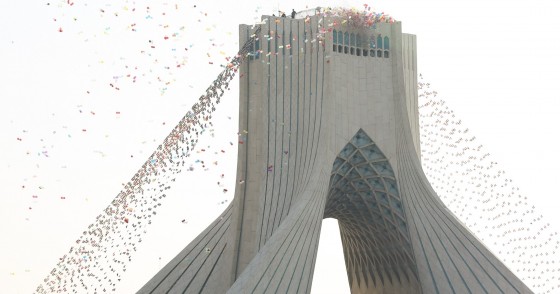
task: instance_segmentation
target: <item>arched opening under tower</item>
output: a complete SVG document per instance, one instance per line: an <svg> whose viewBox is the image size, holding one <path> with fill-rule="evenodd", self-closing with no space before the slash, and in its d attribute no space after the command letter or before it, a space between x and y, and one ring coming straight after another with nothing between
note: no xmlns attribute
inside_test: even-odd
<svg viewBox="0 0 560 294"><path fill-rule="evenodd" d="M395 174L389 161L380 149L361 128L341 151L333 163L324 218L334 218L338 220L349 284L352 293L420 293L417 270L407 226L406 217Z"/></svg>
<svg viewBox="0 0 560 294"><path fill-rule="evenodd" d="M339 229L338 220L331 218L326 218L322 220L321 231L314 270L313 277L313 281L310 294L338 293L339 294L350 293L350 290L346 273L343 249Z"/></svg>

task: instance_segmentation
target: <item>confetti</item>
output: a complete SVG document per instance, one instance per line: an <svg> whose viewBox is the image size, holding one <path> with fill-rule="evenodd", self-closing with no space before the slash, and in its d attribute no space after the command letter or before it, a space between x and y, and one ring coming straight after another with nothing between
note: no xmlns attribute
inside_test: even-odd
<svg viewBox="0 0 560 294"><path fill-rule="evenodd" d="M209 128L211 115L239 68L249 47L245 46L235 57L230 58L231 67L226 67L200 98L185 115L132 178L110 204L83 233L76 243L36 289L37 293L46 293L53 289L59 289L64 292L85 292L96 287L114 287L126 269L127 263L142 241L141 237L147 226L151 224L151 218L157 214L157 209L166 196L165 191L171 188L171 183L175 181L175 176L183 170L184 158L188 157L198 141L198 137ZM80 283L70 283L71 279L80 277ZM204 160L196 160L205 168ZM118 223L113 221L118 218L123 221ZM223 188L222 192L227 193L228 189ZM202 152L208 151L206 148L201 148ZM207 254L212 250L205 248ZM112 82L110 87L117 88ZM223 201L219 204L224 204L228 201ZM214 161L214 166L219 162ZM75 275L80 272L80 276Z"/></svg>

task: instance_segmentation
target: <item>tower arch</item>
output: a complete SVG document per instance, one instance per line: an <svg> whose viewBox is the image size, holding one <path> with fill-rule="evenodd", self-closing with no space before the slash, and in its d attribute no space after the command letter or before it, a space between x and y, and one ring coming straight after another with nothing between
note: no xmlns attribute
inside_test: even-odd
<svg viewBox="0 0 560 294"><path fill-rule="evenodd" d="M415 262L402 201L393 168L384 154L363 129L359 129L337 156L333 163L324 214L324 218L333 218L338 219L350 289L355 293L374 293L397 292L418 293L419 289Z"/></svg>

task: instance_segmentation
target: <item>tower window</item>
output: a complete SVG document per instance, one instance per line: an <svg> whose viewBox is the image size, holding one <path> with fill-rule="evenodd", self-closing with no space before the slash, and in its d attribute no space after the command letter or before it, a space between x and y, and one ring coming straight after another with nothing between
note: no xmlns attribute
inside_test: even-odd
<svg viewBox="0 0 560 294"><path fill-rule="evenodd" d="M333 44L337 44L337 31L335 30L333 30Z"/></svg>
<svg viewBox="0 0 560 294"><path fill-rule="evenodd" d="M304 32L304 42L302 50L308 51L307 50L307 45L306 47L307 43L307 34L305 30Z"/></svg>
<svg viewBox="0 0 560 294"><path fill-rule="evenodd" d="M363 49L363 56L366 57L368 56L368 50L367 49Z"/></svg>
<svg viewBox="0 0 560 294"><path fill-rule="evenodd" d="M353 32L350 36L350 45L352 46L356 46L356 42L355 35Z"/></svg>
<svg viewBox="0 0 560 294"><path fill-rule="evenodd" d="M348 46L344 46L344 53L347 54L348 54L348 53L349 49L348 51L349 47Z"/></svg>
<svg viewBox="0 0 560 294"><path fill-rule="evenodd" d="M344 35L344 45L349 46L349 36L348 32L345 32Z"/></svg>
<svg viewBox="0 0 560 294"><path fill-rule="evenodd" d="M260 41L258 37L255 40L255 58L258 59L259 59L260 55Z"/></svg>
<svg viewBox="0 0 560 294"><path fill-rule="evenodd" d="M389 50L389 39L386 35L384 38L384 40L383 49L388 50Z"/></svg>
<svg viewBox="0 0 560 294"><path fill-rule="evenodd" d="M356 36L356 47L360 47L362 46L361 39L360 35L358 33Z"/></svg>
<svg viewBox="0 0 560 294"><path fill-rule="evenodd" d="M285 55L285 34L283 30L282 35L282 55Z"/></svg>
<svg viewBox="0 0 560 294"><path fill-rule="evenodd" d="M343 35L342 31L339 31L338 34L338 39L337 37L338 42L337 44L343 45Z"/></svg>
<svg viewBox="0 0 560 294"><path fill-rule="evenodd" d="M377 57L381 58L382 56L382 50L377 50Z"/></svg>
<svg viewBox="0 0 560 294"><path fill-rule="evenodd" d="M369 47L373 49L375 49L376 48L375 39L372 35L369 42Z"/></svg>
<svg viewBox="0 0 560 294"><path fill-rule="evenodd" d="M383 41L381 35L378 35L376 45L378 46L375 48L381 49L383 48L382 43Z"/></svg>
<svg viewBox="0 0 560 294"><path fill-rule="evenodd" d="M253 60L254 59L255 51L255 43L254 41L251 45L251 48L249 52L249 60Z"/></svg>
<svg viewBox="0 0 560 294"><path fill-rule="evenodd" d="M371 49L370 51L370 55L371 57L375 57L375 50Z"/></svg>
<svg viewBox="0 0 560 294"><path fill-rule="evenodd" d="M289 41L289 53L291 57L293 53L292 49L292 47L293 43L292 45L293 36L291 31L290 30Z"/></svg>
<svg viewBox="0 0 560 294"><path fill-rule="evenodd" d="M352 47L350 49L350 54L353 55L354 55L355 51L355 49L356 48Z"/></svg>
<svg viewBox="0 0 560 294"><path fill-rule="evenodd" d="M385 50L387 51L384 51L384 56L385 58L389 58L389 51Z"/></svg>
<svg viewBox="0 0 560 294"><path fill-rule="evenodd" d="M271 52L271 41L270 41L272 37L272 31L269 31L269 32L267 40L267 52Z"/></svg>

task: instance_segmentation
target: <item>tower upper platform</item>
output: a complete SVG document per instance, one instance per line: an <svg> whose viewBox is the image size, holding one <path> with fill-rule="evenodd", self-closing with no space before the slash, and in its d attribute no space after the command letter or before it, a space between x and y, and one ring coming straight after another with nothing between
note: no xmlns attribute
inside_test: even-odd
<svg viewBox="0 0 560 294"><path fill-rule="evenodd" d="M295 62L302 62L305 56L309 57L315 51L321 51L328 65L324 69L331 72L329 85L342 102L353 103L358 101L347 101L348 97L385 97L382 99L392 99L393 94L388 92L394 87L387 82L392 81L398 71L402 73L409 122L417 155L420 159L420 149L418 113L416 35L402 33L402 24L386 14L337 8L333 9L319 7L298 12L295 18L263 15L260 22L254 25L240 25L240 44L243 44L252 37L256 37L249 60L250 67L264 76L265 67L275 63L283 63L284 67ZM384 80L384 85L374 85ZM351 93L354 89L363 93ZM386 91L381 94L382 86ZM341 84L336 89L334 84ZM257 69L259 62L262 66ZM255 35L257 28L259 33ZM346 90L351 92L342 93ZM355 77L347 80L351 76Z"/></svg>

